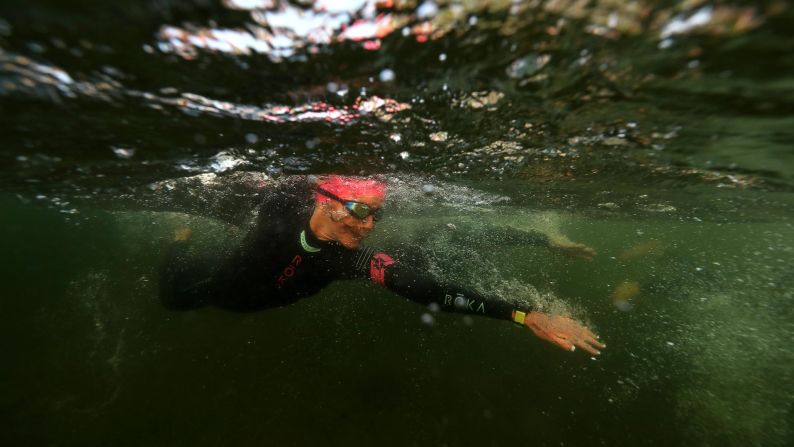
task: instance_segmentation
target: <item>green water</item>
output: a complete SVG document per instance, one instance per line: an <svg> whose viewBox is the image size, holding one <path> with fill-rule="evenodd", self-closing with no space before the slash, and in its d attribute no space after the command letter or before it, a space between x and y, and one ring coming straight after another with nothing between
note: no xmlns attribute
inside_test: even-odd
<svg viewBox="0 0 794 447"><path fill-rule="evenodd" d="M0 405L2 445L507 445L607 445L790 446L794 437L794 278L794 166L792 10L783 2L588 2L410 2L376 7L363 1L329 8L285 3L245 10L241 1L196 0L185 2L4 2L0 7L0 169L0 347ZM599 359L560 350L509 322L436 313L364 282L340 282L291 306L244 315L210 308L175 314L159 304L157 265L172 228L183 222L213 233L230 230L207 216L240 193L228 184L242 171L281 175L332 172L386 175L390 188L386 214L370 243L394 249L420 249L431 272L503 297L573 314L595 329L608 346ZM599 253L591 263L568 258L538 247L495 243L489 232L500 227L536 230L592 246ZM380 23L380 36L355 41L339 24ZM333 39L302 33L315 17ZM627 283L639 289L626 303L613 298ZM280 9L304 17L288 27L277 14ZM250 34L251 40L229 37L223 30ZM706 22L676 31L699 17Z"/></svg>

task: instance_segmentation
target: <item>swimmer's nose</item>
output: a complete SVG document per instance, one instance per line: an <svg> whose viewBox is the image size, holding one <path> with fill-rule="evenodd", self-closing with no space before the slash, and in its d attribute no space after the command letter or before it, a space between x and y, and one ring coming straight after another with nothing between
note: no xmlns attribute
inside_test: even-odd
<svg viewBox="0 0 794 447"><path fill-rule="evenodd" d="M375 228L374 227L375 223L373 215L368 215L362 222L361 228L366 231L370 231Z"/></svg>

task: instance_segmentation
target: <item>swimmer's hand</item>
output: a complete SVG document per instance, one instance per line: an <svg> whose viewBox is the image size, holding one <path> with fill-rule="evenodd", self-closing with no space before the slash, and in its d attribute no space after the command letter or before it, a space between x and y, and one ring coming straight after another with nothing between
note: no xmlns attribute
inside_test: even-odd
<svg viewBox="0 0 794 447"><path fill-rule="evenodd" d="M597 254L597 252L593 248L583 244L567 241L551 241L549 245L550 249L559 253L575 258L587 261L592 261Z"/></svg>
<svg viewBox="0 0 794 447"><path fill-rule="evenodd" d="M189 240L192 234L192 229L185 227L174 230L174 237L173 242L183 242Z"/></svg>
<svg viewBox="0 0 794 447"><path fill-rule="evenodd" d="M574 351L577 347L591 354L596 356L600 354L600 350L607 346L596 339L599 337L580 323L570 318L560 315L550 315L537 312L531 312L525 315L524 324L532 330L536 336L552 343L568 351Z"/></svg>

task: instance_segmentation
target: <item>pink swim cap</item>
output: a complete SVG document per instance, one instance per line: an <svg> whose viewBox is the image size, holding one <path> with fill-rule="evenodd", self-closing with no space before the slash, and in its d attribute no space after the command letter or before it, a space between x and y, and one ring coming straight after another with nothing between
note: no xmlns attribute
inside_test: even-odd
<svg viewBox="0 0 794 447"><path fill-rule="evenodd" d="M339 175L333 175L317 182L319 187L346 200L354 200L361 197L377 197L381 199L385 199L386 185L384 182L369 178L337 176ZM319 192L315 195L317 203L322 203L332 200Z"/></svg>

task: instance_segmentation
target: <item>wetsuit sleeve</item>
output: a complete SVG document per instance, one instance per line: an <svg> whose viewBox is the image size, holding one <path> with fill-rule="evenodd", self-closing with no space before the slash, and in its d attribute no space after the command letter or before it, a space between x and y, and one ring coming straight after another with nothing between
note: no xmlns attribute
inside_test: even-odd
<svg viewBox="0 0 794 447"><path fill-rule="evenodd" d="M550 244L550 238L544 233L534 230L520 230L509 227L502 227L495 231L497 241L506 244L515 244L534 245L544 247L548 247Z"/></svg>
<svg viewBox="0 0 794 447"><path fill-rule="evenodd" d="M437 304L441 311L473 314L487 316L494 318L510 320L515 309L526 313L532 310L527 306L515 305L501 298L485 296L471 289L449 282L439 280L408 265L399 263L387 253L376 251L370 248L362 250L359 254L358 271L361 276L365 275L374 282L412 301L425 305ZM368 261L362 262L362 258Z"/></svg>
<svg viewBox="0 0 794 447"><path fill-rule="evenodd" d="M536 230L520 230L515 228L502 226L488 226L484 228L476 228L473 226L463 223L456 224L454 228L448 228L448 231L453 231L453 238L465 239L460 242L472 243L471 233L479 236L473 240L485 246L502 245L530 245L544 247L549 247L551 244L550 238L545 234Z"/></svg>

